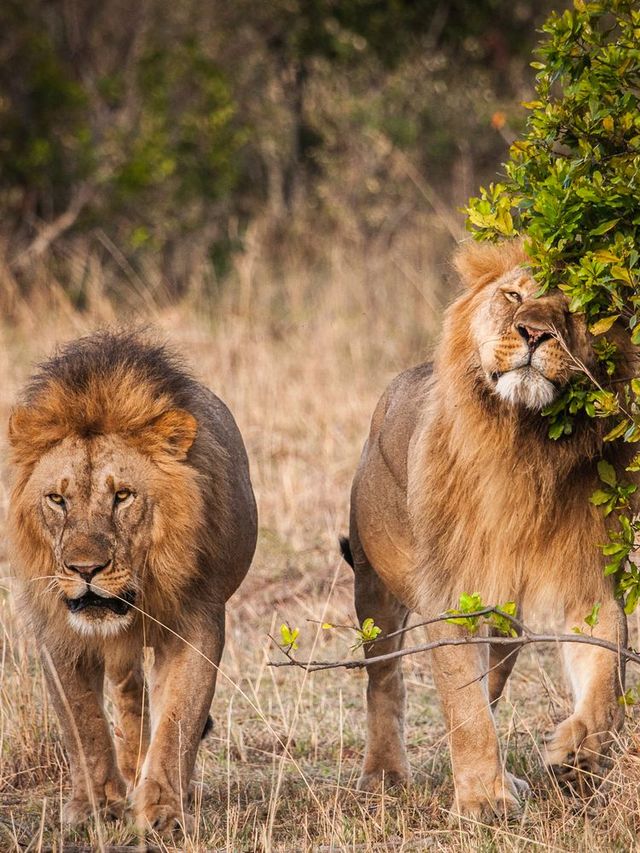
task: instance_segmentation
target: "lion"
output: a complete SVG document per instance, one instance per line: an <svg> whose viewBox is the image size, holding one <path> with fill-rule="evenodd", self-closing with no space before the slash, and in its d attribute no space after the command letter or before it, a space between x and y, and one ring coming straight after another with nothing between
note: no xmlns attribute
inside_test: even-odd
<svg viewBox="0 0 640 853"><path fill-rule="evenodd" d="M581 624L594 605L600 602L599 621L592 634L622 646L626 643L626 620L598 546L609 539L603 513L588 500L598 485L597 461L604 457L621 470L629 463L630 449L603 443L607 420L576 417L573 433L553 442L548 436L549 421L539 413L561 394L579 365L604 385L609 379L598 366L584 316L570 313L567 299L558 288L540 295L520 242L463 246L455 261L465 289L446 312L442 336L432 367L425 363L401 373L388 387L377 406L352 486L349 539L342 541L343 554L355 570L355 605L360 621L372 616L385 636L404 628L411 610L430 618L458 605L460 594L479 592L485 605L516 601L520 614L561 604L567 628ZM432 653L433 674L447 723L454 782L454 813L475 818L517 813L528 786L503 768L492 712L517 658L514 648L494 644L435 648ZM624 690L624 661L609 651L587 645L563 645L563 656L575 702L573 713L557 727L544 749L547 766L575 793L585 793L602 772L605 753L625 714L618 700ZM367 791L381 784L406 784L411 777L403 738L405 691L399 659L368 666L366 751L359 787ZM615 377L632 377L636 349L624 344L624 331L614 328L607 334L620 345ZM367 647L369 658L402 648L402 632ZM440 621L427 629L431 641L463 634L464 629Z"/></svg>
<svg viewBox="0 0 640 853"><path fill-rule="evenodd" d="M110 817L130 813L140 830L192 829L186 798L201 737L210 720L209 715L225 633L225 604L247 574L256 546L257 517L246 452L233 416L219 398L189 375L170 351L141 332L99 332L71 343L39 367L10 416L9 435L13 481L9 512L12 564L19 588L19 610L34 632L69 760L72 794L64 808L65 822L78 825L100 809ZM103 707L104 676L108 681L116 716L115 745ZM143 648L154 649L149 676L149 709L143 667Z"/></svg>

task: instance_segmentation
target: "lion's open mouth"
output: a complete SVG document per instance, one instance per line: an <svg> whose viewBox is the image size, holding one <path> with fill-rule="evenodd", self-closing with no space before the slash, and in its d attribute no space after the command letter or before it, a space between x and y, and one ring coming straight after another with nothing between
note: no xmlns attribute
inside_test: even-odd
<svg viewBox="0 0 640 853"><path fill-rule="evenodd" d="M89 590L83 596L73 599L65 598L65 602L71 613L78 613L88 608L107 609L120 616L126 615L135 599L135 593L131 590L124 592L122 596L117 598L113 597L103 597Z"/></svg>

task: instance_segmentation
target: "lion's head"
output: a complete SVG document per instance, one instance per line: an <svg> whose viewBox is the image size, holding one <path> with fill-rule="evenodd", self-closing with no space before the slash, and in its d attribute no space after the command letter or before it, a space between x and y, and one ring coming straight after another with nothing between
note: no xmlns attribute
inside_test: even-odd
<svg viewBox="0 0 640 853"><path fill-rule="evenodd" d="M200 523L202 499L197 472L186 459L197 433L198 423L190 412L178 407L166 385L174 368L160 349L144 348L132 338L110 336L91 340L91 352L82 353L83 341L74 344L72 350L44 364L27 390L23 403L12 411L9 430L16 476L10 508L15 570L25 583L25 597L47 618L64 616L74 629L85 635L119 633L134 621L139 608L149 608L150 597L159 593L171 603L186 583L185 573L194 562L195 532ZM165 388L151 380L160 360L166 369Z"/></svg>
<svg viewBox="0 0 640 853"><path fill-rule="evenodd" d="M460 334L465 334L472 344L483 381L487 388L507 403L538 411L550 404L580 367L594 368L594 354L588 340L586 324L583 316L570 313L568 300L560 290L553 290L541 295L539 286L526 266L527 258L520 243L496 245L473 244L464 248L457 257L457 267L469 289L463 298L454 305L453 311L463 319Z"/></svg>

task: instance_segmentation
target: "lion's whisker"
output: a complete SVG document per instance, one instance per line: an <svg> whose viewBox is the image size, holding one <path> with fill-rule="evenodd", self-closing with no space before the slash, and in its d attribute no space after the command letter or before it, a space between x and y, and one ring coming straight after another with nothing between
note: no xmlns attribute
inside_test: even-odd
<svg viewBox="0 0 640 853"><path fill-rule="evenodd" d="M487 339L479 343L478 346L480 348L482 347L501 340L501 336L497 336L499 337L491 338Z"/></svg>

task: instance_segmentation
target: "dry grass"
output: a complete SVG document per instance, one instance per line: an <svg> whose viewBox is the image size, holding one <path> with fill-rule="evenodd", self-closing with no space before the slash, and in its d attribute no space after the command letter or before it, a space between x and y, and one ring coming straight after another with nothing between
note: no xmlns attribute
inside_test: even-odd
<svg viewBox="0 0 640 853"><path fill-rule="evenodd" d="M176 849L230 851L621 850L635 849L640 821L640 731L629 722L601 799L586 811L563 799L541 768L540 735L567 712L568 702L554 650L526 649L514 673L499 715L501 735L509 763L529 779L535 792L520 823L491 827L447 824L452 788L444 730L426 659L409 658L404 666L409 688L408 737L415 784L407 794L363 797L354 790L364 741L364 674L337 672L313 674L268 668L268 660L279 655L266 637L285 619L301 628L303 653L322 647L322 656L343 656L348 650L349 636L319 631L307 618L353 623L350 570L339 560L335 537L346 528L349 484L376 398L392 375L425 356L438 323L438 304L445 299L438 275L426 265L427 243L390 265L353 261L336 251L325 276L315 279L292 267L284 280L265 275L258 256L249 254L238 267L234 286L213 306L203 302L170 311L157 309L152 299L138 300L138 318L156 323L195 366L197 374L223 397L235 414L247 443L261 516L259 547L251 574L231 605L223 673L213 707L216 729L203 746L198 763L198 835ZM1 599L3 636L0 689L0 850L86 850L135 844L124 825L77 833L60 831L60 805L68 787L64 757L38 665L14 621L10 596ZM114 317L96 285L89 315L74 313L50 283L40 305L21 306L20 326L0 328L1 417L4 422L9 406L32 361L49 352L53 345Z"/></svg>

